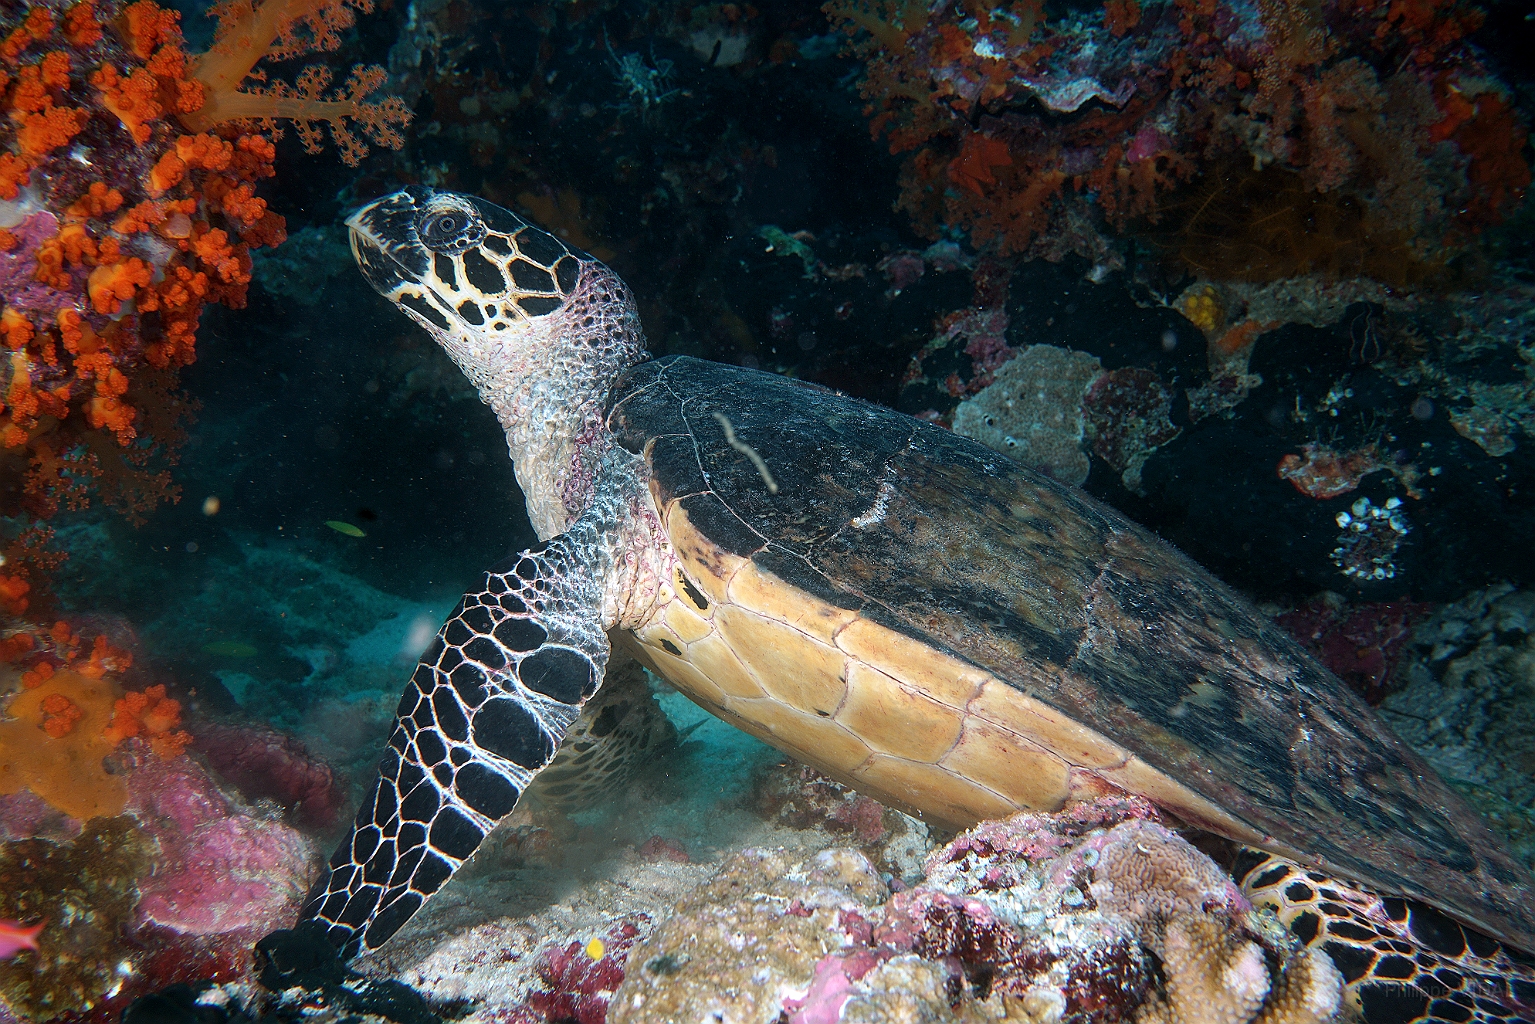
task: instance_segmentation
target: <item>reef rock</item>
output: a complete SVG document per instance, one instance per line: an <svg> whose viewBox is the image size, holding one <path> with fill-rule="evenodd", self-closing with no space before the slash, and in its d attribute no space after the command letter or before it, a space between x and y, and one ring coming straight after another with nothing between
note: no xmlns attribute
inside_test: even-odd
<svg viewBox="0 0 1535 1024"><path fill-rule="evenodd" d="M1475 593L1442 608L1416 629L1407 653L1404 688L1387 696L1380 707L1390 725L1459 791L1471 801L1525 863L1535 868L1535 731L1528 726L1535 713L1535 592L1503 583Z"/></svg>
<svg viewBox="0 0 1535 1024"><path fill-rule="evenodd" d="M924 881L891 897L862 853L834 848L798 862L783 850L745 850L726 861L711 881L685 898L631 955L625 979L614 993L608 1019L616 1024L704 1019L724 1024L1018 1021L1051 1024L1068 1019L1086 1024L1319 1024L1338 1012L1342 980L1326 956L1303 949L1268 912L1254 910L1215 862L1158 822L1153 806L1136 798L1107 798L1054 814L1025 814L980 825L929 857Z"/></svg>
<svg viewBox="0 0 1535 1024"><path fill-rule="evenodd" d="M1080 486L1089 476L1090 461L1086 452L1084 398L1103 370L1096 356L1050 345L1035 345L1022 349L998 370L992 383L956 408L953 420L953 431L988 445L1030 468L1043 472L1062 482Z"/></svg>
<svg viewBox="0 0 1535 1024"><path fill-rule="evenodd" d="M631 955L625 980L615 993L608 1015L611 1024L707 1020L725 1024L752 1024L775 1021L783 1010L799 1011L805 1002L834 1000L827 987L835 985L817 965L838 951L866 944L870 920L889 894L869 860L857 851L833 848L800 862L783 850L746 849L729 858L709 882L683 899L666 920Z"/></svg>

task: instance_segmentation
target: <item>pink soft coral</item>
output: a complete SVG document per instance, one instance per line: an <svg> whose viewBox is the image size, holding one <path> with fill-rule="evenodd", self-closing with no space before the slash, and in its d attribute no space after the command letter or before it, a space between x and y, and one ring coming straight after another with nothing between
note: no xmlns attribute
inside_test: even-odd
<svg viewBox="0 0 1535 1024"><path fill-rule="evenodd" d="M318 868L317 852L310 840L279 821L247 813L230 802L194 760L183 758L170 762L152 760L131 773L129 807L159 844L164 863L152 876L140 880L140 921L193 937L241 932L253 938L292 921Z"/></svg>

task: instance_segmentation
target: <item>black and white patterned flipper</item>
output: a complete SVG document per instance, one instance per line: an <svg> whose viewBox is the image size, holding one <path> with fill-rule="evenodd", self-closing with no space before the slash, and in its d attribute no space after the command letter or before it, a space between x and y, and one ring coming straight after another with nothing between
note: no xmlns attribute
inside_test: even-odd
<svg viewBox="0 0 1535 1024"><path fill-rule="evenodd" d="M313 891L301 918L319 921L344 958L380 945L403 926L473 853L497 821L511 811L533 777L551 761L565 734L602 682L610 647L602 622L601 541L597 525L583 522L553 540L487 571L482 588L466 594L421 660L403 696L375 788L358 812L353 830L331 858L329 878Z"/></svg>

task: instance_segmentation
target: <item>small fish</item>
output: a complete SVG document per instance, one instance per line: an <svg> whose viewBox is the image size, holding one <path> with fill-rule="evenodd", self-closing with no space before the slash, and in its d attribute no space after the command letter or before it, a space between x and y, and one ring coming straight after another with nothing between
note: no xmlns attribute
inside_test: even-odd
<svg viewBox="0 0 1535 1024"><path fill-rule="evenodd" d="M43 929L45 923L41 922L31 926L24 926L14 919L0 919L0 960L6 960L25 950L38 950L36 938Z"/></svg>
<svg viewBox="0 0 1535 1024"><path fill-rule="evenodd" d="M246 642L235 640L220 640L204 644L201 649L204 653L219 657L249 658L255 656L259 650L253 645Z"/></svg>
<svg viewBox="0 0 1535 1024"><path fill-rule="evenodd" d="M330 520L325 522L325 525L339 533L356 538L361 538L366 536L366 532L353 524L337 520Z"/></svg>

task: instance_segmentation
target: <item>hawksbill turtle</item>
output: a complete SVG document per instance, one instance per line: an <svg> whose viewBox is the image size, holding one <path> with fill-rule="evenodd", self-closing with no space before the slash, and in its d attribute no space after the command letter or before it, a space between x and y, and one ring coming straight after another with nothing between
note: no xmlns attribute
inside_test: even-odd
<svg viewBox="0 0 1535 1024"><path fill-rule="evenodd" d="M1307 942L1322 942L1352 984L1376 980L1407 1000L1385 1018L1513 1020L1535 1000L1529 965L1515 949L1535 950L1530 880L1472 811L1349 690L1246 601L1166 543L1086 495L941 428L806 382L687 357L649 358L631 292L609 268L507 210L473 197L413 186L368 204L349 219L353 252L367 281L428 331L466 373L502 423L539 544L489 569L448 618L406 687L376 784L303 911L347 957L382 944L448 881L548 764L601 685L615 647L633 654L703 708L860 792L949 828L1120 791L1142 795L1178 821L1250 848L1243 874ZM1338 877L1382 895L1345 900Z"/></svg>

